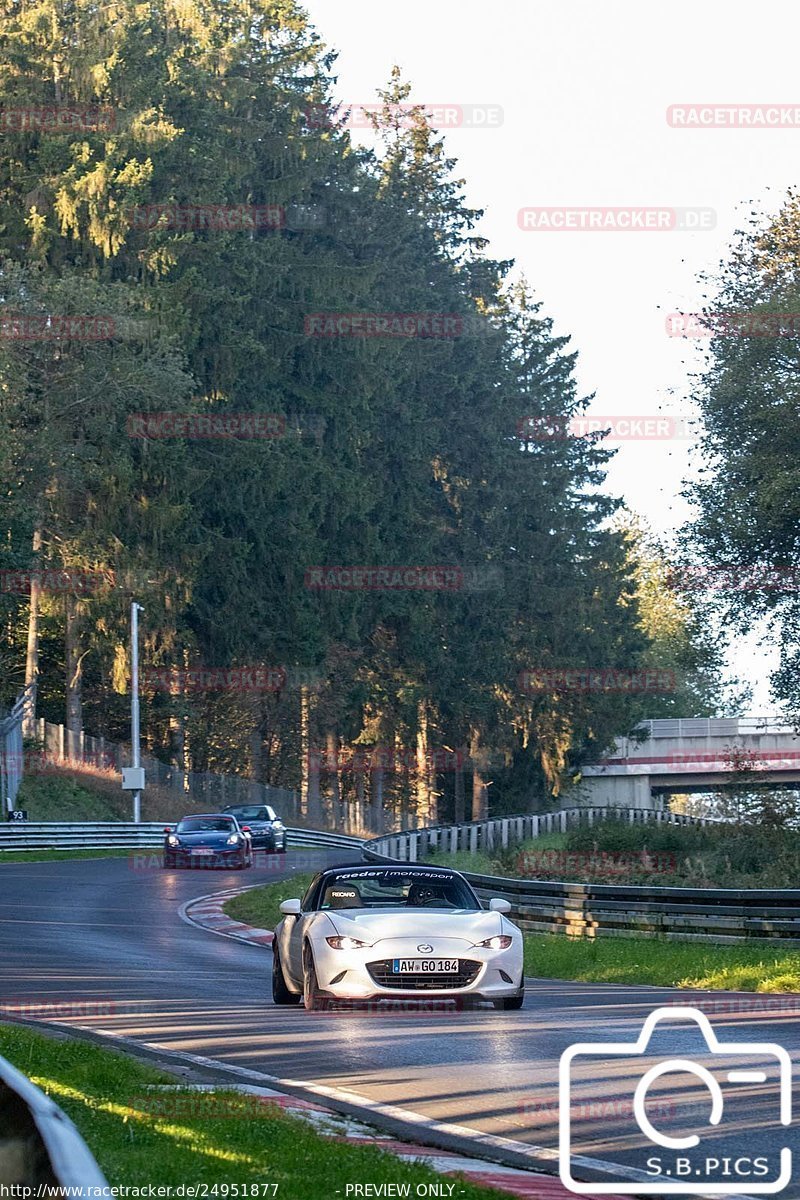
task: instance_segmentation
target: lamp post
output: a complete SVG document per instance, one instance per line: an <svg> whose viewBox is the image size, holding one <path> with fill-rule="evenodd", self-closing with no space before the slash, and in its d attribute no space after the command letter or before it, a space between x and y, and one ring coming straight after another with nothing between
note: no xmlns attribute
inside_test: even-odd
<svg viewBox="0 0 800 1200"><path fill-rule="evenodd" d="M131 735L132 753L132 767L137 770L140 766L140 722L139 699L139 658L138 635L138 614L145 611L137 602L133 601L131 605ZM133 817L134 823L140 823L141 817L141 791L138 787L133 794Z"/></svg>

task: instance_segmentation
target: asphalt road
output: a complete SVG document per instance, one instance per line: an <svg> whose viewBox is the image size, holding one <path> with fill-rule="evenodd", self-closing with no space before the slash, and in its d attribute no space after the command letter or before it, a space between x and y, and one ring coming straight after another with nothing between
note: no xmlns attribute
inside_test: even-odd
<svg viewBox="0 0 800 1200"><path fill-rule="evenodd" d="M322 1084L529 1144L558 1147L558 1060L572 1042L634 1042L654 1007L689 1002L706 1011L723 1042L776 1042L790 1053L795 1069L800 1051L800 999L782 998L777 1012L757 997L697 996L661 989L530 981L524 1010L515 1013L394 1010L313 1014L273 1007L270 997L270 953L191 927L178 917L179 906L194 896L280 877L266 871L198 873L132 868L125 859L0 865L0 1011L122 1034L152 1046L201 1055L287 1079ZM724 1117L716 1129L709 1127L710 1093L693 1075L669 1074L654 1083L646 1110L656 1127L674 1134L702 1133L701 1152L721 1161L716 1174L734 1189L738 1162L740 1186L733 1194L753 1193L758 1157L769 1156L769 1180L781 1146L790 1146L797 1160L792 1183L779 1194L786 1200L800 1199L800 1147L796 1122L787 1130L778 1123L777 1066L762 1084L727 1085ZM570 1112L577 1148L586 1155L644 1169L647 1156L659 1155L674 1179L684 1181L678 1159L689 1154L648 1144L633 1120L633 1093L643 1071L665 1055L685 1057L693 1047L672 1023L656 1047L659 1057L645 1060L605 1053L591 1061L576 1060ZM288 856L290 870L349 860L340 852L297 852ZM734 1067L752 1067L755 1060L738 1053Z"/></svg>

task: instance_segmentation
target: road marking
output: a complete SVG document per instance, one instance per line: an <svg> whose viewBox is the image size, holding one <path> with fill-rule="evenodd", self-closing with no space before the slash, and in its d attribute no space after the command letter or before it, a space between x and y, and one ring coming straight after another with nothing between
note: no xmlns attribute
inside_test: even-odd
<svg viewBox="0 0 800 1200"><path fill-rule="evenodd" d="M331 1086L273 1076L264 1072L188 1052L170 1049L154 1042L139 1041L123 1035L82 1025L65 1025L54 1022L27 1022L22 1023L61 1029L68 1032L78 1029L98 1038L118 1043L134 1051L148 1049L166 1058L231 1075L265 1086L290 1092L294 1089L339 1102L359 1110L360 1115L368 1124L370 1115L387 1118L424 1132L468 1140L478 1148L497 1153L513 1153L529 1161L532 1172L546 1163L558 1167L559 1155L555 1149L487 1133L473 1127L438 1121L409 1109L372 1100L358 1093ZM602 1172L608 1176L636 1182L652 1182L652 1176L645 1172L586 1156L573 1155L570 1162L578 1169ZM737 1192L737 1200L754 1200L750 1196ZM705 1193L698 1193L695 1200L711 1200Z"/></svg>

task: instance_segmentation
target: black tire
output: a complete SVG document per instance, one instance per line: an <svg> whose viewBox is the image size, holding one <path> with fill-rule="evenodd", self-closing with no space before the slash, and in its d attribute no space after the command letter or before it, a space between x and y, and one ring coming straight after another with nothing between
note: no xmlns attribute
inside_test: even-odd
<svg viewBox="0 0 800 1200"><path fill-rule="evenodd" d="M272 981L272 994L273 1002L277 1005L298 1005L302 999L301 995L293 993L287 988L277 948L273 952Z"/></svg>
<svg viewBox="0 0 800 1200"><path fill-rule="evenodd" d="M494 1001L494 1007L499 1010L512 1011L520 1010L523 1007L525 995L523 988L518 995Z"/></svg>
<svg viewBox="0 0 800 1200"><path fill-rule="evenodd" d="M303 1003L306 1011L325 1011L329 1006L328 999L320 992L312 951L307 942L303 951Z"/></svg>

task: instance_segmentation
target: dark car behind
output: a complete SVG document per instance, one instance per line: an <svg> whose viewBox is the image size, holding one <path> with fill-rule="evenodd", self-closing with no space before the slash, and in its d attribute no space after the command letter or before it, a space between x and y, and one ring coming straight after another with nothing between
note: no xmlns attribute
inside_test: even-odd
<svg viewBox="0 0 800 1200"><path fill-rule="evenodd" d="M223 809L224 813L232 815L242 824L246 824L250 830L253 847L281 853L285 852L287 847L287 836L285 827L273 808L268 805L231 805Z"/></svg>

